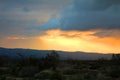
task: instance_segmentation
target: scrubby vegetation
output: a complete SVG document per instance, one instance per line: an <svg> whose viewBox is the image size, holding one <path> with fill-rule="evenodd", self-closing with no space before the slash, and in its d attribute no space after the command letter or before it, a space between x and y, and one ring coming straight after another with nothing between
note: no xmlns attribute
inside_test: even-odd
<svg viewBox="0 0 120 80"><path fill-rule="evenodd" d="M0 56L0 80L120 80L120 54L113 55L111 59L111 60L102 59L94 60L74 60L71 59L67 60L60 60L60 58L58 54L54 51L50 52L52 53L47 53L49 54L45 56L47 57L41 58L36 58L33 56L28 57L30 58L24 58L24 56L18 53L19 57L18 59L12 58L7 57L9 56Z"/></svg>

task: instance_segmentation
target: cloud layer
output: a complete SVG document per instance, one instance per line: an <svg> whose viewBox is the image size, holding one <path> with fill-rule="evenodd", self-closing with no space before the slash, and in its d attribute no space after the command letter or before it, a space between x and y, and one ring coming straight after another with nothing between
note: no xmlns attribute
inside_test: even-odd
<svg viewBox="0 0 120 80"><path fill-rule="evenodd" d="M19 35L26 36L34 36L39 35L42 33L38 30L27 30L26 27L28 26L30 26L35 25L33 26L39 25L47 21L48 21L48 20L53 12L54 12L58 9L61 8L61 9L65 7L66 5L70 4L72 0L65 0L67 1L61 0L0 0L0 37L3 36L3 37L6 36L15 36Z"/></svg>
<svg viewBox="0 0 120 80"><path fill-rule="evenodd" d="M76 8L82 10L80 9L88 11L94 10L92 11L97 11L102 10L100 11L105 10L111 7L111 6L118 5L120 4L120 0L76 0L75 2Z"/></svg>
<svg viewBox="0 0 120 80"><path fill-rule="evenodd" d="M119 16L120 12L120 1L118 0L75 0L73 4L70 5L63 10L61 11L59 11L58 10L59 14L58 13L51 17L51 19L47 22L39 26L34 26L33 28L39 29L42 30L56 29L69 30L85 30L102 29L106 29L104 30L113 29L120 29L120 14Z"/></svg>

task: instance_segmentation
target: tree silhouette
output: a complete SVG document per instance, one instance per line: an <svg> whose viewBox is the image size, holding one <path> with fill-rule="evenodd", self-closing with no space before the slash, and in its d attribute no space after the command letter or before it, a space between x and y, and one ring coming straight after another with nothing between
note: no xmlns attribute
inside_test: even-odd
<svg viewBox="0 0 120 80"><path fill-rule="evenodd" d="M113 54L112 57L112 62L115 64L120 65L120 54Z"/></svg>
<svg viewBox="0 0 120 80"><path fill-rule="evenodd" d="M56 70L56 68L59 62L59 55L56 51L52 51L52 52L46 55L45 59L45 63L47 67L50 67L54 70Z"/></svg>

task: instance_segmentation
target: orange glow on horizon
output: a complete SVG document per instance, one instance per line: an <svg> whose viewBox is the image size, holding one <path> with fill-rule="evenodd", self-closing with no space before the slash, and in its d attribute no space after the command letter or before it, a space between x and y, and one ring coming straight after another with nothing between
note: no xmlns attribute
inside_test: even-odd
<svg viewBox="0 0 120 80"><path fill-rule="evenodd" d="M30 37L24 36L14 36L10 37L10 36L3 39L1 39L0 44L1 47L16 48L28 48L32 49L47 50L54 50L71 51L78 51L89 52L106 53L120 53L120 36L116 33L119 33L119 31L113 31L115 33L112 33L112 31L104 31L105 32L109 32L106 34L110 33L112 35L110 36L103 36L103 35L101 36L95 35L96 33L100 31L100 30L83 31L65 31L57 29L55 30L51 30L45 31L45 33L43 35Z"/></svg>
<svg viewBox="0 0 120 80"><path fill-rule="evenodd" d="M47 33L43 35L38 38L42 41L42 46L45 46L40 48L42 49L49 50L53 49L51 50L56 50L71 51L77 51L92 52L107 53L120 53L120 38L109 37L101 38L97 36L92 35L94 34L98 31L82 31L84 32L78 31L68 31L54 30L50 30L45 32Z"/></svg>

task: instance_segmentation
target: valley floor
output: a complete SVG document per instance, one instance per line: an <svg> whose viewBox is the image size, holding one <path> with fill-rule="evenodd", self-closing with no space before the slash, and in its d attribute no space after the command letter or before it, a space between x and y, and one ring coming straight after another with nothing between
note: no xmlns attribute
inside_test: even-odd
<svg viewBox="0 0 120 80"><path fill-rule="evenodd" d="M48 55L48 57L39 59L31 57L26 59L22 58L18 59L13 59L3 56L0 57L0 80L120 80L120 59L104 60L106 59L92 60L73 60L72 59L66 60L59 60L58 58Z"/></svg>

